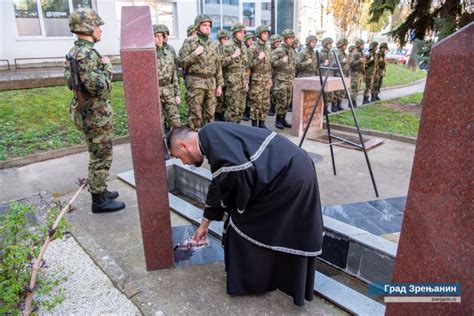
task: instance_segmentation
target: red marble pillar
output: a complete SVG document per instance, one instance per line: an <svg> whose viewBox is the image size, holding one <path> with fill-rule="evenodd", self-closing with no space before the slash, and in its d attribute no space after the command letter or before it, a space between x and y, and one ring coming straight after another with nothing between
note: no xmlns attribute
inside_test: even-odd
<svg viewBox="0 0 474 316"><path fill-rule="evenodd" d="M167 268L174 266L170 213L165 166L163 152L163 137L161 129L160 104L158 80L156 68L156 55L149 7L143 6L122 7L121 36L120 48L126 104L128 113L128 123L138 204L147 270Z"/></svg>
<svg viewBox="0 0 474 316"><path fill-rule="evenodd" d="M461 303L388 303L386 311L387 315L474 315L474 203L473 198L474 176L473 169L474 115L474 22L432 47L427 81L423 102L420 127L404 217L393 276L393 283L428 283L461 282Z"/></svg>

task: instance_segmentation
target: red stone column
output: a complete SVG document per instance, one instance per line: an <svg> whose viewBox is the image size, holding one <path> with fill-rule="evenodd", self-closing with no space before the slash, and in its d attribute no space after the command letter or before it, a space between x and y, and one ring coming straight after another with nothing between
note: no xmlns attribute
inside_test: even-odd
<svg viewBox="0 0 474 316"><path fill-rule="evenodd" d="M393 283L434 283L461 282L461 303L388 303L386 311L387 315L474 315L474 205L473 198L474 176L473 168L474 116L474 23L472 23L442 41L432 48L417 144L404 217L394 270Z"/></svg>
<svg viewBox="0 0 474 316"><path fill-rule="evenodd" d="M121 43L120 47L126 104L128 113L128 123L138 204L147 270L151 270L174 267L170 213L168 197L167 182L163 151L163 137L161 129L160 104L155 48L149 7L144 6L122 7L121 36Z"/></svg>

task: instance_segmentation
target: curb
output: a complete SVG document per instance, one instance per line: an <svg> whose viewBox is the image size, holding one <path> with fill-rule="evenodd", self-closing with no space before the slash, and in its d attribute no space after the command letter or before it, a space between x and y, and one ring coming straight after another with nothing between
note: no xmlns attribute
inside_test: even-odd
<svg viewBox="0 0 474 316"><path fill-rule="evenodd" d="M417 80L406 84L394 86L386 87L381 88L381 91L397 89L406 87L418 84L424 81L426 81L427 78L423 78L418 80Z"/></svg>
<svg viewBox="0 0 474 316"><path fill-rule="evenodd" d="M68 155L79 153L87 151L87 145L83 144L65 148L38 153L23 157L19 157L4 161L0 161L0 170L6 169L8 168L21 166L34 163L61 157ZM113 145L125 144L129 142L129 135L125 136L117 137L112 140Z"/></svg>
<svg viewBox="0 0 474 316"><path fill-rule="evenodd" d="M393 140L402 142L416 145L417 139L416 137L404 136L405 135L394 134L367 129L360 129L362 135L367 135L379 137ZM343 125L332 123L331 124L331 129L348 132L355 133L357 133L357 129L355 127L351 127ZM326 128L326 122L323 123L323 128Z"/></svg>

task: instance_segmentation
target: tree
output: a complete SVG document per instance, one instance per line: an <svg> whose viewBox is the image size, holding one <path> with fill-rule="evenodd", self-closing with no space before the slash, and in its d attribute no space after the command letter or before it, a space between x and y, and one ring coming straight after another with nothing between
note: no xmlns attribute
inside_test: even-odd
<svg viewBox="0 0 474 316"><path fill-rule="evenodd" d="M471 22L474 21L474 14L467 10L469 0L408 0L412 10L404 22L395 29L388 33L403 46L407 42L407 37L413 33L413 38L424 39L426 35L431 33L435 35L440 39L445 37ZM400 2L405 0L374 0L370 8L371 21L376 22L382 18L383 14L387 11L394 13L395 9L400 6Z"/></svg>
<svg viewBox="0 0 474 316"><path fill-rule="evenodd" d="M362 7L366 0L332 0L329 4L327 10L332 13L334 18L334 22L338 30L342 37L348 38L352 32L358 28L359 20L362 11Z"/></svg>
<svg viewBox="0 0 474 316"><path fill-rule="evenodd" d="M370 16L370 8L374 0L362 4L362 13L360 19L360 24L364 30L365 30L371 33L375 33L380 32L383 28L387 26L389 22L390 12L386 11L378 20L379 21L371 21Z"/></svg>

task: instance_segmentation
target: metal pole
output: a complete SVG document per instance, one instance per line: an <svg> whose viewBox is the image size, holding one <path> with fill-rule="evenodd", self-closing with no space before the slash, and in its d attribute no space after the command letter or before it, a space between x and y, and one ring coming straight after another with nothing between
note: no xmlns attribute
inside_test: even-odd
<svg viewBox="0 0 474 316"><path fill-rule="evenodd" d="M364 154L369 171L374 189L376 197L380 197L379 196L375 180L369 159L365 145L363 139L358 122L351 98L347 87L345 82L341 64L337 55L336 50L333 49L332 52L335 58L339 71L344 88L345 91L348 96L349 104L354 120L355 124L359 137L360 141ZM329 122L327 122L328 124L328 131L329 129Z"/></svg>

